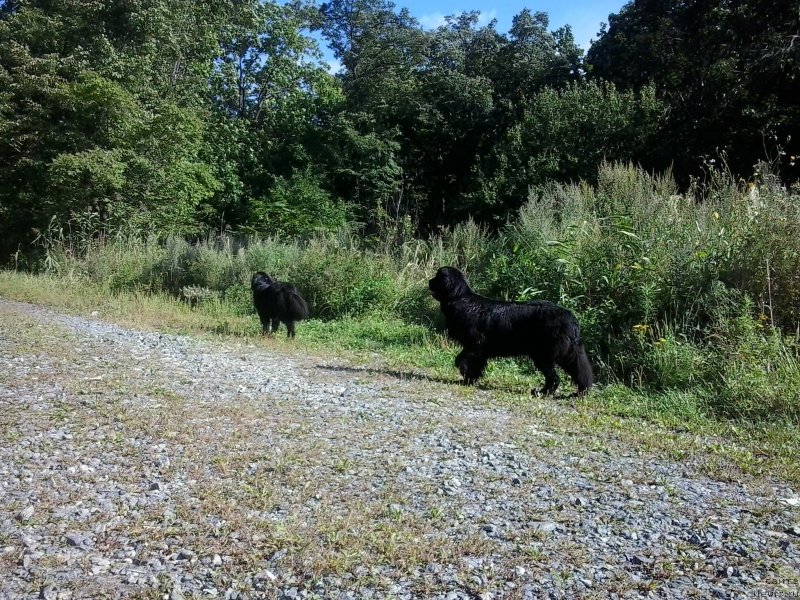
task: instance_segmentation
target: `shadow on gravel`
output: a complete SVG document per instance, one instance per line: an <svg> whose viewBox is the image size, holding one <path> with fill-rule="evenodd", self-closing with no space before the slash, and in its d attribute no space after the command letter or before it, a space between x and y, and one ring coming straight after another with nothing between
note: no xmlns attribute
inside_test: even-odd
<svg viewBox="0 0 800 600"><path fill-rule="evenodd" d="M337 372L344 372L366 374L386 375L401 380L412 380L432 382L451 385L458 382L452 379L445 379L437 377L433 377L423 373L418 372L406 371L384 368L362 367L352 367L348 366L317 364L316 368Z"/></svg>
<svg viewBox="0 0 800 600"><path fill-rule="evenodd" d="M420 372L404 371L386 368L364 367L356 367L337 365L317 364L315 368L342 373L353 373L365 375L384 375L405 381L424 381L448 385L466 386L461 379L447 379L431 376ZM568 406L575 407L576 397L574 393L566 393L562 392L549 397L551 401L566 403ZM495 391L506 388L499 388L479 382L470 386L478 390Z"/></svg>

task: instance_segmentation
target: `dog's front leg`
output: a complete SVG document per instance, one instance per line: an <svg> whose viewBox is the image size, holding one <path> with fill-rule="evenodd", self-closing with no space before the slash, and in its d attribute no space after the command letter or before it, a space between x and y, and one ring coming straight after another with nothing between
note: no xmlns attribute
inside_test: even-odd
<svg viewBox="0 0 800 600"><path fill-rule="evenodd" d="M456 358L456 365L466 385L473 385L476 381L482 377L488 361L486 357L481 354L479 350L463 350Z"/></svg>

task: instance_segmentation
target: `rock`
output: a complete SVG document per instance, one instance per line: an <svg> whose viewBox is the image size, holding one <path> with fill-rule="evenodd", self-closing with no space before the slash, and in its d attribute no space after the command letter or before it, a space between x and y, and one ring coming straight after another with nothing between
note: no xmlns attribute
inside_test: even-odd
<svg viewBox="0 0 800 600"><path fill-rule="evenodd" d="M52 585L46 585L41 588L39 596L40 600L58 600L58 593L56 588Z"/></svg>
<svg viewBox="0 0 800 600"><path fill-rule="evenodd" d="M86 537L79 533L70 533L65 536L67 545L74 547L83 547L86 543Z"/></svg>
<svg viewBox="0 0 800 600"><path fill-rule="evenodd" d="M531 523L531 528L532 530L544 533L550 533L556 530L557 526L556 522L539 521Z"/></svg>
<svg viewBox="0 0 800 600"><path fill-rule="evenodd" d="M29 505L17 513L17 520L23 523L29 521L33 517L35 510L33 505Z"/></svg>
<svg viewBox="0 0 800 600"><path fill-rule="evenodd" d="M176 584L171 591L169 595L169 600L185 600L185 596L180 586Z"/></svg>
<svg viewBox="0 0 800 600"><path fill-rule="evenodd" d="M282 559L287 555L288 551L286 549L282 549L277 551L276 551L269 559L272 564L276 563Z"/></svg>
<svg viewBox="0 0 800 600"><path fill-rule="evenodd" d="M183 548L179 550L176 556L176 560L190 560L195 557L195 553L189 549Z"/></svg>

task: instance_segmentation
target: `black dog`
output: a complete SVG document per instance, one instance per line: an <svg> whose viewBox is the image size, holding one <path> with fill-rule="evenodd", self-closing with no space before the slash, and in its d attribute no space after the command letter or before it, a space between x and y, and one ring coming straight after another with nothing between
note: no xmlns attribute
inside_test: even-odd
<svg viewBox="0 0 800 600"><path fill-rule="evenodd" d="M295 337L295 322L307 318L309 313L307 304L297 290L292 284L276 282L267 274L259 271L253 275L251 283L254 304L259 316L262 326L262 333L269 335L278 329L281 321L286 325L288 337Z"/></svg>
<svg viewBox="0 0 800 600"><path fill-rule="evenodd" d="M582 342L578 322L569 310L547 301L537 301L522 303L493 300L477 294L472 291L461 271L452 267L441 267L429 282L429 288L434 298L439 301L445 318L449 336L459 343L463 349L454 360L466 384L472 384L483 375L488 359L496 357L528 356L545 377L545 383L539 394L553 395L561 382L554 365L560 365L577 386L577 395L586 394L593 382L592 369Z"/></svg>

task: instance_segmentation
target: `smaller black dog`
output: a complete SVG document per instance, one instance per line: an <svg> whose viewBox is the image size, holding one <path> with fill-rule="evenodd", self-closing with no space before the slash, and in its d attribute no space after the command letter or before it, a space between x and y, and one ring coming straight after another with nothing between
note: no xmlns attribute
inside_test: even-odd
<svg viewBox="0 0 800 600"><path fill-rule="evenodd" d="M295 322L307 318L309 313L307 304L293 284L276 282L266 273L260 271L253 274L251 284L254 304L259 316L262 326L262 334L270 335L279 328L279 324L283 322L287 329L287 337L295 337Z"/></svg>

